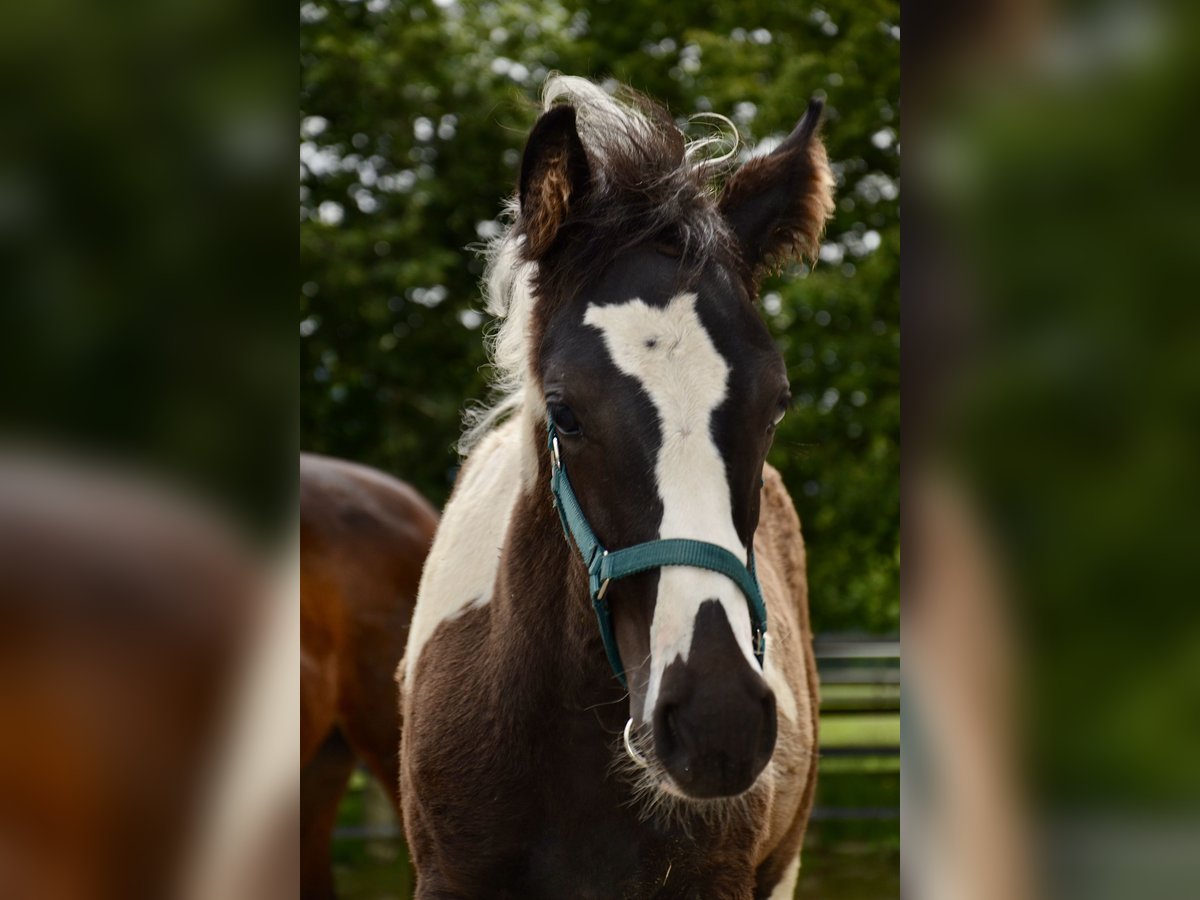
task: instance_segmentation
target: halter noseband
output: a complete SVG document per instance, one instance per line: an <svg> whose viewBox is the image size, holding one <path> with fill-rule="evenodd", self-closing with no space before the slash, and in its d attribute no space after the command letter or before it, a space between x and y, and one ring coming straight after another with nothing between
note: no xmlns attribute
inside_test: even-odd
<svg viewBox="0 0 1200 900"><path fill-rule="evenodd" d="M719 545L690 539L657 539L610 552L600 544L588 522L572 488L560 455L556 430L552 418L548 415L548 441L551 458L551 490L565 533L575 544L587 569L589 580L589 590L608 660L622 686L628 687L614 633L611 611L605 596L610 582L634 574L665 566L682 566L706 569L725 575L737 585L746 598L750 611L754 656L762 668L767 624L766 610L755 572L752 547L749 568L732 553Z"/></svg>

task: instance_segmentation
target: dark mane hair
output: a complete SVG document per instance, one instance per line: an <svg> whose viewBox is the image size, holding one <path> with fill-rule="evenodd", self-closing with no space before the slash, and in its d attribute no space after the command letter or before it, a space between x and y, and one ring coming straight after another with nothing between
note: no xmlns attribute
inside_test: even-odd
<svg viewBox="0 0 1200 900"><path fill-rule="evenodd" d="M709 160L692 161L685 138L664 107L629 89L618 94L626 115L618 117L602 109L603 127L580 127L590 167L591 185L580 203L572 209L562 227L562 244L569 247L582 231L588 234L587 246L570 267L578 277L580 265L591 273L605 267L613 258L637 245L651 244L685 260L694 259L728 244L728 231L719 214L712 182L720 165ZM543 260L543 268L558 268L564 261L553 256ZM586 124L588 110L579 117Z"/></svg>

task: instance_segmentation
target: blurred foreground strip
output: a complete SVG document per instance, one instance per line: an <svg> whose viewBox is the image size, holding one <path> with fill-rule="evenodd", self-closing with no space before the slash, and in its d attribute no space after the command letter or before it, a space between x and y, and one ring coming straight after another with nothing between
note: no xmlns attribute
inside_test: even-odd
<svg viewBox="0 0 1200 900"><path fill-rule="evenodd" d="M1200 615L1195 571L1200 539L1200 309L1196 289L1200 212L1194 104L1200 82L1200 8L1195 4L999 0L977 4L905 5L904 496L904 883L911 896L957 898L1046 896L1060 900L1176 900L1200 895Z"/></svg>
<svg viewBox="0 0 1200 900"><path fill-rule="evenodd" d="M196 504L128 473L105 472L91 465L0 453L0 896L7 900L160 900L185 896L190 900L295 897L296 783L298 588L294 555L272 573L230 526Z"/></svg>

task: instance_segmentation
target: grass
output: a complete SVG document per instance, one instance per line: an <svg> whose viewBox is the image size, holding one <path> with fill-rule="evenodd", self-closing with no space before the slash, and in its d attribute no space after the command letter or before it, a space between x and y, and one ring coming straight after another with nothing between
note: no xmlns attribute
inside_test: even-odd
<svg viewBox="0 0 1200 900"><path fill-rule="evenodd" d="M900 719L898 714L866 714L858 715L823 716L820 725L820 741L823 748L855 745L860 746L898 747L900 739Z"/></svg>

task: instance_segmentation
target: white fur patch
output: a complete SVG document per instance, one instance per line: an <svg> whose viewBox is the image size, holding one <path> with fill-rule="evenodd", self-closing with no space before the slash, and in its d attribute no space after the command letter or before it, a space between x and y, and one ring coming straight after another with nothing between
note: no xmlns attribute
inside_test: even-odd
<svg viewBox="0 0 1200 900"><path fill-rule="evenodd" d="M711 436L711 416L726 397L729 366L712 343L696 312L696 293L686 292L676 296L664 307L653 307L638 299L621 304L588 307L583 322L600 330L612 360L621 371L637 379L656 407L663 434L655 472L663 513L660 538L691 538L719 545L744 561L747 549L737 537L724 462ZM701 604L713 598L722 604L737 642L750 664L757 668L751 648L751 621L746 598L727 576L696 568L668 566L661 569L656 607L650 633L651 673L642 716L654 708L664 669L677 657L688 659L696 615Z"/></svg>
<svg viewBox="0 0 1200 900"><path fill-rule="evenodd" d="M485 304L488 313L498 318L497 326L485 340L492 365L491 388L495 397L492 405L469 407L465 417L466 429L458 444L459 453L470 454L482 437L510 414L519 409L530 384L528 377L528 337L534 304L531 279L535 266L520 259L523 240L509 232L488 247L488 263L484 282ZM515 219L517 208L514 200L506 208L505 216Z"/></svg>
<svg viewBox="0 0 1200 900"><path fill-rule="evenodd" d="M458 616L467 609L489 603L498 570L502 546L519 491L530 484L534 470L524 418L518 416L489 434L472 454L461 483L444 511L433 546L424 567L405 654L405 684L410 684L422 649L441 622Z"/></svg>
<svg viewBox="0 0 1200 900"><path fill-rule="evenodd" d="M765 635L766 647L765 645L763 676L774 694L777 710L794 724L798 718L797 702L786 675L773 651L773 635L769 632Z"/></svg>
<svg viewBox="0 0 1200 900"><path fill-rule="evenodd" d="M795 895L800 869L800 859L798 855L789 865L770 896L770 900L792 900Z"/></svg>

